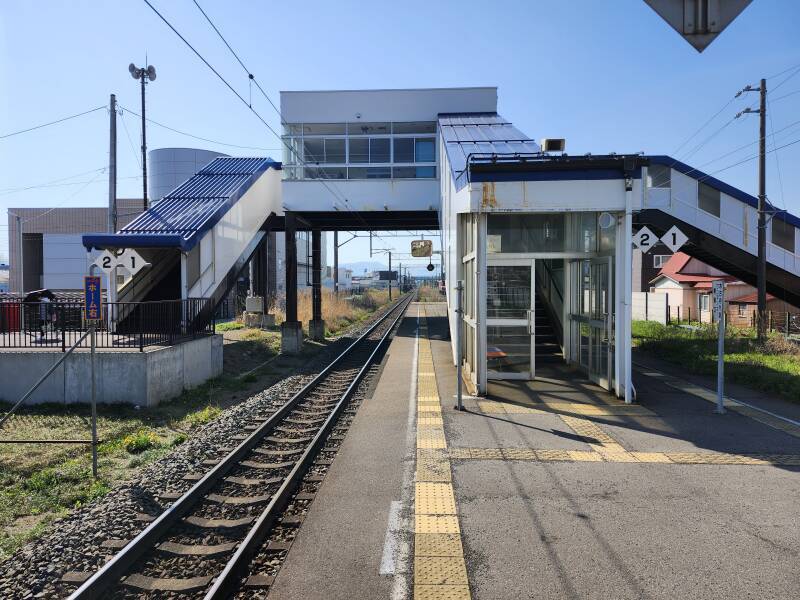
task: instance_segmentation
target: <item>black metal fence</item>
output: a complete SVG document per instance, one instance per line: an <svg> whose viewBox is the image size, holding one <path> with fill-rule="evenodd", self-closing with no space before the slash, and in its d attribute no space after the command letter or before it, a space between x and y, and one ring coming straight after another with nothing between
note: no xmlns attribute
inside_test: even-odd
<svg viewBox="0 0 800 600"><path fill-rule="evenodd" d="M184 300L104 303L103 317L97 327L97 348L132 348L141 351L146 347L160 345L170 345L192 338L215 333L212 307L209 300L204 298L192 298ZM17 299L0 299L0 348L51 348L65 351L88 329L88 323L84 318L83 303L73 300L57 300L53 302L27 302ZM88 338L81 342L80 347L89 347Z"/></svg>

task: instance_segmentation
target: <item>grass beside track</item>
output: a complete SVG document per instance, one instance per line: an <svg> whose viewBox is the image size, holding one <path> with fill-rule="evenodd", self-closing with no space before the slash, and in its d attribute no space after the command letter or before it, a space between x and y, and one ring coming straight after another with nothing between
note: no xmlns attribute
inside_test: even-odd
<svg viewBox="0 0 800 600"><path fill-rule="evenodd" d="M91 455L89 445L37 444L0 444L0 562L23 544L43 534L52 521L105 494L115 485L133 477L137 469L164 456L194 433L197 429L216 418L223 410L288 376L302 371L312 357L326 345L308 342L299 356L279 356L280 332L247 328L235 321L218 325L217 330L224 335L224 360L223 375L154 408L138 409L127 406L98 405L98 435L102 442L98 449L100 477L94 481L91 476ZM0 439L90 439L90 409L85 405L41 404L20 409L0 430ZM333 335L363 321L388 302L388 294L368 293L365 301L349 302L352 309L349 313L339 307L336 319L326 324L326 330ZM5 413L11 405L0 403L0 414Z"/></svg>
<svg viewBox="0 0 800 600"><path fill-rule="evenodd" d="M727 330L725 345L725 376L727 380L761 391L777 395L792 402L800 403L800 345L786 340L779 334L772 334L765 343L759 344L752 329L731 327ZM634 321L632 329L634 344L641 350L696 374L715 376L717 367L717 331L714 326L693 324L689 327L678 325L663 325L654 322Z"/></svg>

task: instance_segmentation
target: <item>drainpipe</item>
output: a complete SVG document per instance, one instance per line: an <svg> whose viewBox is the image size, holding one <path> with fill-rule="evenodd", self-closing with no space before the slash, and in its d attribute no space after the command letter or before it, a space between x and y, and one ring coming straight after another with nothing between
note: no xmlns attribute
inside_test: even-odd
<svg viewBox="0 0 800 600"><path fill-rule="evenodd" d="M624 399L626 404L633 403L631 346L632 342L631 330L632 326L632 243L632 197L633 179L632 174L628 170L625 174L625 212L623 237L624 241L623 246L624 261L623 265L624 281L624 295L623 299L624 313L623 345L624 351Z"/></svg>

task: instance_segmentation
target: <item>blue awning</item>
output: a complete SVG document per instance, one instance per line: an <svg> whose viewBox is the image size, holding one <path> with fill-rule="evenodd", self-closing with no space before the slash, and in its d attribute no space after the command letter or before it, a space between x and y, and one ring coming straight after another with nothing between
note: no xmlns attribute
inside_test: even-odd
<svg viewBox="0 0 800 600"><path fill-rule="evenodd" d="M213 161L158 202L117 233L113 234L105 233L83 235L83 243L86 248L178 248L186 252L198 243L203 234L215 225L268 168L281 169L281 164L269 158L251 158L219 157Z"/></svg>

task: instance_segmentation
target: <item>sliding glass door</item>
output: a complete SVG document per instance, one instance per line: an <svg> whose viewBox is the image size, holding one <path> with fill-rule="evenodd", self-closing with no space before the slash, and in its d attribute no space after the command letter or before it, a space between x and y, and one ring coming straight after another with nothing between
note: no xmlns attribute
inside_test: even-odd
<svg viewBox="0 0 800 600"><path fill-rule="evenodd" d="M535 313L534 291L535 273L535 261L531 259L490 260L487 269L487 374L490 379L533 379L535 370L534 333Z"/></svg>

